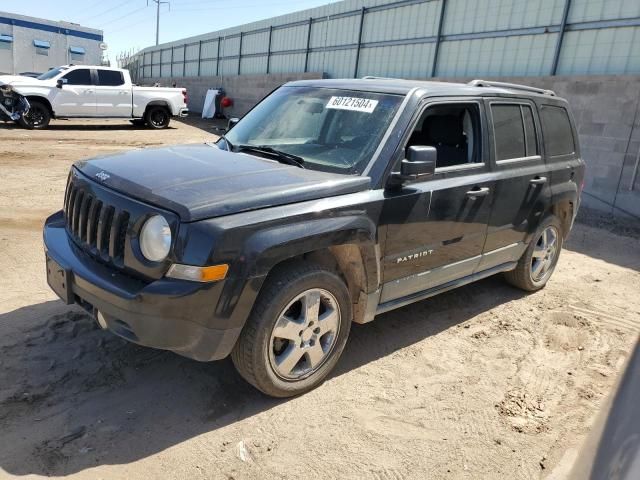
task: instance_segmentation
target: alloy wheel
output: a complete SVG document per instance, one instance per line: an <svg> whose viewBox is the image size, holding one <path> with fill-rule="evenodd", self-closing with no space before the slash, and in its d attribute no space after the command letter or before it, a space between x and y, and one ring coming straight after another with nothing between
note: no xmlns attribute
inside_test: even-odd
<svg viewBox="0 0 640 480"><path fill-rule="evenodd" d="M30 110L23 116L28 124L34 127L38 127L44 123L45 113L41 107L37 106L31 106Z"/></svg>
<svg viewBox="0 0 640 480"><path fill-rule="evenodd" d="M151 116L151 120L152 124L156 127L160 127L164 125L166 121L167 115L163 110L157 109L159 110L154 111Z"/></svg>
<svg viewBox="0 0 640 480"><path fill-rule="evenodd" d="M533 251L531 263L531 279L535 282L540 282L548 275L555 262L558 251L558 230L553 226L548 226L543 230L536 243Z"/></svg>
<svg viewBox="0 0 640 480"><path fill-rule="evenodd" d="M301 293L289 303L279 316L271 334L269 345L269 360L274 371L277 375L286 380L299 380L307 377L318 370L330 356L337 339L341 321L341 314L337 300L331 293L324 289L314 288Z"/></svg>

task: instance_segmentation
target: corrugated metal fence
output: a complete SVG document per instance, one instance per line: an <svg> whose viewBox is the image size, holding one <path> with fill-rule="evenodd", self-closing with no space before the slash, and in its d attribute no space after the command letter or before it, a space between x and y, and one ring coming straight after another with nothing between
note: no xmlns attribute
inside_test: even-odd
<svg viewBox="0 0 640 480"><path fill-rule="evenodd" d="M414 78L469 76L492 76L578 74L640 74L640 0L348 0L320 7L145 49L138 54L130 68L137 82L146 78L307 72L324 72L333 78L372 75Z"/></svg>

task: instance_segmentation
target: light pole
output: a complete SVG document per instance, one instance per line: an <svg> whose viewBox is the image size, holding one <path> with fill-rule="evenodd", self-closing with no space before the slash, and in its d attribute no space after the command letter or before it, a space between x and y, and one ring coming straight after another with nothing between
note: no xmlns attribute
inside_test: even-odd
<svg viewBox="0 0 640 480"><path fill-rule="evenodd" d="M155 46L159 45L159 38L160 18L160 8L161 4L168 4L169 6L169 11L170 9L170 2L168 1L154 0L150 0L155 3L156 3L157 7L156 16L156 41ZM149 5L149 0L147 0L147 5Z"/></svg>

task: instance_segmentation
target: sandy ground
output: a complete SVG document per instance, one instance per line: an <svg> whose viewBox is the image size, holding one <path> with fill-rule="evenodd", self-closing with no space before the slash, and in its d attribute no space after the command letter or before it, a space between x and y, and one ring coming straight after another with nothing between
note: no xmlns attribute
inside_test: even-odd
<svg viewBox="0 0 640 480"><path fill-rule="evenodd" d="M138 130L123 122L55 122L49 131L31 132L0 124L0 461L0 477L35 475L114 479L144 478L235 479L264 478L476 479L563 478L598 409L611 388L640 329L640 243L634 232L597 228L598 222L577 225L546 290L528 296L493 278L384 315L369 325L354 325L348 347L334 375L317 390L293 400L273 400L258 393L240 379L228 360L203 365L170 353L134 346L96 328L94 321L78 308L64 306L47 287L44 274L41 226L45 216L60 209L69 165L79 159L123 149L212 140L212 131L175 122L172 129L161 131Z"/></svg>

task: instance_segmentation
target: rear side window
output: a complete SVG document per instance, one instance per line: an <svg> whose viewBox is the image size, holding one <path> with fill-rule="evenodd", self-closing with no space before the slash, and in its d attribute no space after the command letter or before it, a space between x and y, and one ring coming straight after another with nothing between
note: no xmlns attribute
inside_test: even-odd
<svg viewBox="0 0 640 480"><path fill-rule="evenodd" d="M63 78L67 80L67 84L72 85L91 85L92 83L90 71L89 69L76 69L66 74Z"/></svg>
<svg viewBox="0 0 640 480"><path fill-rule="evenodd" d="M525 130L526 152L527 156L534 156L539 154L537 141L535 124L531 107L527 105L521 105L521 108L523 116Z"/></svg>
<svg viewBox="0 0 640 480"><path fill-rule="evenodd" d="M493 120L496 154L496 160L502 160L525 157L525 136L521 110L520 105L494 104L491 108Z"/></svg>
<svg viewBox="0 0 640 480"><path fill-rule="evenodd" d="M120 86L124 84L124 78L122 72L109 70L98 70L98 75L99 85L104 86Z"/></svg>
<svg viewBox="0 0 640 480"><path fill-rule="evenodd" d="M568 114L565 108L556 106L547 105L543 105L540 110L541 115L545 149L548 156L557 156L575 153L575 144Z"/></svg>
<svg viewBox="0 0 640 480"><path fill-rule="evenodd" d="M534 156L539 154L538 149L535 124L531 107L527 105L515 104L493 104L491 108L493 120L496 157L497 161Z"/></svg>

